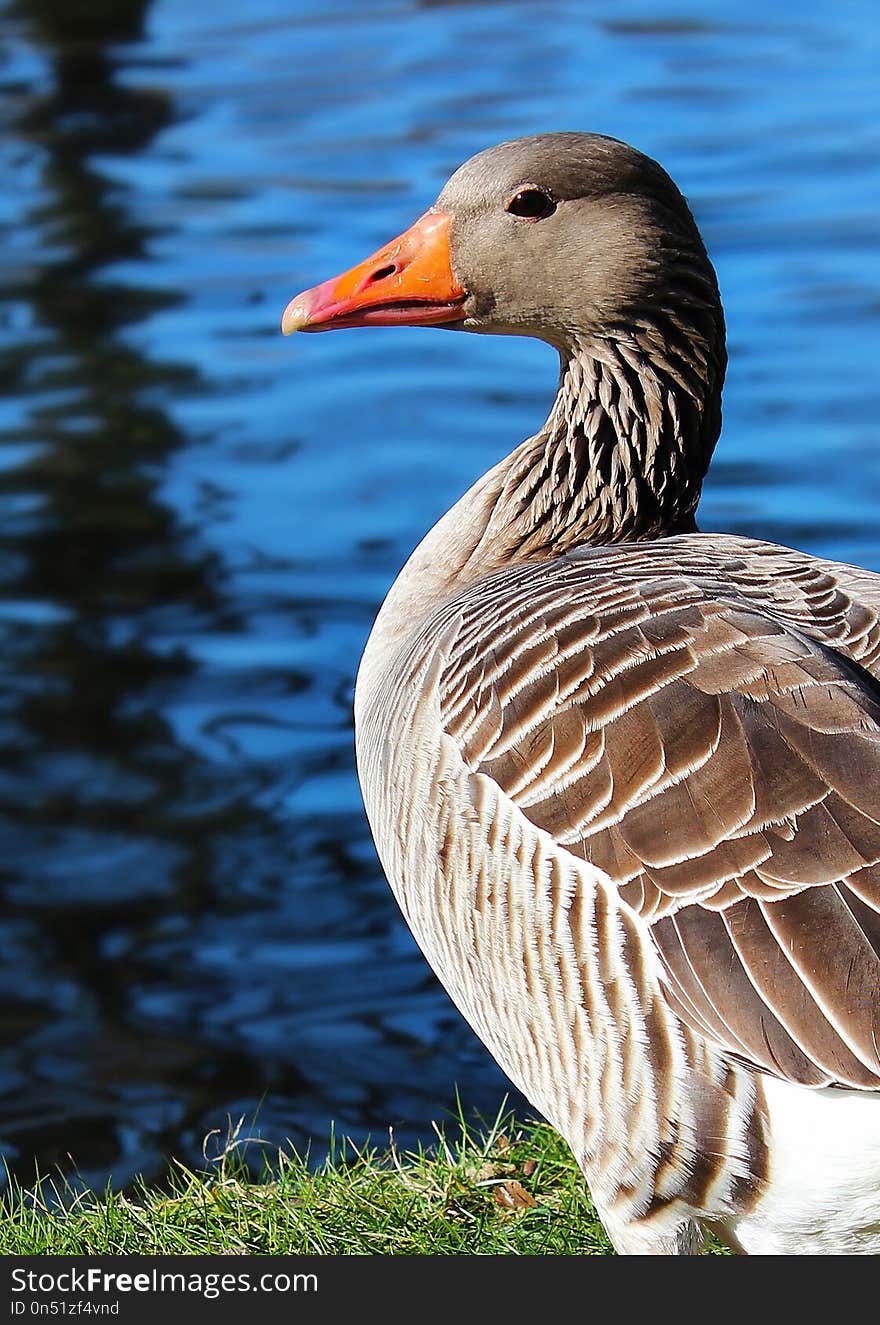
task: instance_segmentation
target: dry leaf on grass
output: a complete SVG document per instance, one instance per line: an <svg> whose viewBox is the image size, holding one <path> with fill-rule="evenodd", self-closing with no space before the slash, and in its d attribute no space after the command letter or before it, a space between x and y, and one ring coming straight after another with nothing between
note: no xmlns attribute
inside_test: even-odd
<svg viewBox="0 0 880 1325"><path fill-rule="evenodd" d="M494 1189L494 1196L496 1203L506 1210L519 1211L537 1206L537 1201L523 1186L518 1180L512 1179L498 1185Z"/></svg>

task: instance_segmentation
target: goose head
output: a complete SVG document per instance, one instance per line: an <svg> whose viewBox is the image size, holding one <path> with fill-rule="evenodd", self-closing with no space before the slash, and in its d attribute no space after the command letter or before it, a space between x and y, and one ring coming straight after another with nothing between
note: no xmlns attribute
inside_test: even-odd
<svg viewBox="0 0 880 1325"><path fill-rule="evenodd" d="M654 537L692 529L701 486L720 428L722 386L726 362L723 317L715 274L689 207L673 181L656 162L621 141L593 134L551 133L509 141L473 156L453 174L432 206L410 229L350 270L296 296L283 313L285 333L380 325L429 325L474 332L537 337L558 348L562 365L557 395L546 425L528 444L517 469L568 474L573 499L537 491L531 478L521 486L533 495L525 514L512 518L523 502L513 496L506 506L521 549L533 546L522 528L542 522L542 512L552 505L556 523L546 532L558 550L579 544Z"/></svg>
<svg viewBox="0 0 880 1325"><path fill-rule="evenodd" d="M566 356L631 326L670 317L697 322L693 332L717 354L723 323L715 276L688 205L670 177L656 162L621 141L595 134L553 132L505 142L469 158L451 177L432 206L410 229L343 274L299 295L286 306L282 330L315 332L355 326L430 325L475 332L532 336L551 343Z"/></svg>

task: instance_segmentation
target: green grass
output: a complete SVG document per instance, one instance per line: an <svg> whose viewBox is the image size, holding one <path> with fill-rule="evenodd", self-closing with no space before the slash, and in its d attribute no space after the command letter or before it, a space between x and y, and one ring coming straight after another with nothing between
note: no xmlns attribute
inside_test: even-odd
<svg viewBox="0 0 880 1325"><path fill-rule="evenodd" d="M437 1144L414 1152L399 1153L392 1142L388 1148L356 1151L350 1142L331 1146L331 1158L317 1171L296 1153L281 1153L272 1169L259 1180L250 1176L242 1158L244 1142L233 1134L212 1170L197 1173L177 1163L170 1186L161 1192L138 1183L132 1194L77 1192L45 1177L28 1189L12 1183L2 1201L1 1254L350 1254L354 1255L557 1254L603 1255L612 1253L570 1151L551 1128L535 1121L520 1125L508 1114L482 1130L463 1123L437 1131Z"/></svg>

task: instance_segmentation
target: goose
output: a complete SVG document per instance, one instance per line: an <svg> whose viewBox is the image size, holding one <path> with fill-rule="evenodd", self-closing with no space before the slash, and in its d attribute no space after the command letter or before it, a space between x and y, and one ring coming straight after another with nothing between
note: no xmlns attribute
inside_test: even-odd
<svg viewBox="0 0 880 1325"><path fill-rule="evenodd" d="M294 297L282 315L284 333L400 324L541 338L560 353L558 389L545 425L475 483L416 547L384 601L362 657L355 690L356 760L378 856L406 921L442 984L503 1071L569 1143L618 1254L696 1254L712 1232L738 1254L880 1253L880 575L752 538L697 532L694 511L720 427L726 332L715 273L685 198L658 163L619 140L587 133L550 133L504 142L465 161L412 228L347 272Z"/></svg>

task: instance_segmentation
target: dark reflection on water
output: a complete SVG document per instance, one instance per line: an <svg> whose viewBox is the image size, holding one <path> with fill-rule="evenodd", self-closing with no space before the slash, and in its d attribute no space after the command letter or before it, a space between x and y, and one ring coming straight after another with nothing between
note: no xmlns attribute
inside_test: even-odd
<svg viewBox="0 0 880 1325"><path fill-rule="evenodd" d="M7 1078L0 1117L13 1161L55 1163L70 1151L87 1167L118 1170L140 1160L145 1130L168 1142L192 1105L191 1086L176 1099L158 1085L170 1073L208 1085L261 1077L238 1053L192 1043L183 1026L158 1037L131 1024L128 988L142 968L138 960L108 960L108 952L140 945L171 910L184 914L216 909L220 896L211 860L224 834L260 832L260 814L235 785L224 786L180 745L162 715L162 693L194 672L185 647L162 653L151 643L163 617L193 629L232 609L223 596L222 571L160 495L156 472L185 441L162 404L163 393L195 378L193 368L144 356L119 337L120 329L181 301L176 291L138 289L103 275L113 263L142 257L150 233L128 206L126 194L94 165L103 152L136 157L172 119L168 96L124 87L112 48L141 37L146 6L137 0L59 5L31 0L17 8L30 41L46 55L46 72L10 126L25 150L39 149L43 197L22 218L41 257L12 275L10 297L31 312L27 330L4 344L2 375L28 402L27 415L7 439L21 459L3 471L5 594L13 609L4 623L3 651L6 668L2 738L4 1064Z"/></svg>
<svg viewBox="0 0 880 1325"><path fill-rule="evenodd" d="M358 1138L393 1125L405 1143L453 1107L456 1082L467 1104L493 1110L506 1084L429 975L399 918L372 853L354 776L350 708L354 670L377 603L412 544L469 482L539 421L555 371L545 348L424 332L326 337L299 348L279 342L276 318L290 294L373 248L418 213L461 158L498 138L550 127L590 127L631 139L663 159L691 195L719 268L733 344L726 431L705 499L704 521L880 566L875 354L878 295L876 100L868 12L768 22L757 4L723 26L700 4L325 4L256 0L245 16L228 0L195 7L143 0L20 0L6 15L0 85L6 99L0 239L4 294L0 324L0 628L4 677L0 705L0 1145L14 1172L74 1163L90 1181L160 1173L169 1154L198 1158L204 1134L243 1114L266 1141L324 1142L331 1122Z"/></svg>

